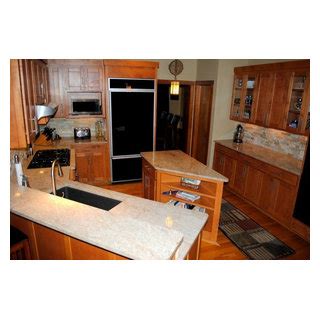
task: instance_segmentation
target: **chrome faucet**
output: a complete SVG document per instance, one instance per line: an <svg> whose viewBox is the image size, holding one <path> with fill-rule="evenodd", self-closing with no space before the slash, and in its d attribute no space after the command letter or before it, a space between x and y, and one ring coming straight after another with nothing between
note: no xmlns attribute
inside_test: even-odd
<svg viewBox="0 0 320 320"><path fill-rule="evenodd" d="M60 177L63 176L62 168L61 167L59 161L59 159L55 159L52 163L51 170L51 174L52 188L52 192L55 196L56 194L56 189L55 172L55 166L57 163L58 169L58 174Z"/></svg>

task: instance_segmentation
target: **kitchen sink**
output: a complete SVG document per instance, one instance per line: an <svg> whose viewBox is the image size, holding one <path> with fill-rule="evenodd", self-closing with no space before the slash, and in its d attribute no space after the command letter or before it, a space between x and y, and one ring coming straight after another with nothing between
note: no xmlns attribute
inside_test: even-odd
<svg viewBox="0 0 320 320"><path fill-rule="evenodd" d="M70 187L64 187L56 190L56 195L71 200L84 204L105 210L110 210L121 202L121 201L98 195L84 191Z"/></svg>

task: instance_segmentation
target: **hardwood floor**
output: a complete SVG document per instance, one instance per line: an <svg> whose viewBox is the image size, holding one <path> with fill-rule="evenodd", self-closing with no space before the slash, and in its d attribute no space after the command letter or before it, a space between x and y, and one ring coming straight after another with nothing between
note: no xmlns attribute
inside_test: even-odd
<svg viewBox="0 0 320 320"><path fill-rule="evenodd" d="M310 244L298 236L263 214L258 210L229 192L224 192L223 198L228 201L246 214L267 230L284 242L289 246L295 250L295 254L289 256L283 259L292 260L305 260L310 259ZM220 260L243 260L248 259L246 255L241 252L219 229L218 238L219 246L213 245L204 241L201 242L200 257L201 260L211 260L215 259ZM108 185L102 187L104 188L140 197L143 197L143 190L141 182L136 182L130 183Z"/></svg>

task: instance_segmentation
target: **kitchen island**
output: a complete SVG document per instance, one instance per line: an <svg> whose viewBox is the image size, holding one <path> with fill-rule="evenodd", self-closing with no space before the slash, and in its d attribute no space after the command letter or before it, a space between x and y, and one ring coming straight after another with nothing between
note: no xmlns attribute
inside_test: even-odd
<svg viewBox="0 0 320 320"><path fill-rule="evenodd" d="M56 176L57 189L67 186L120 201L121 203L108 211L97 208L50 194L51 188L50 168L32 169L26 169L31 158L23 162L24 172L29 178L30 188L17 186L15 174L11 174L11 197L10 201L11 223L28 235L32 254L34 259L95 259L176 259L197 258L199 253L200 234L208 218L206 213L195 213L189 210L173 207L169 205L136 197L73 181L69 179L74 169L74 150L71 149L70 166L62 168L64 173L63 177ZM58 147L68 146L61 141Z"/></svg>
<svg viewBox="0 0 320 320"><path fill-rule="evenodd" d="M190 156L179 150L170 150L168 151L142 152L141 155L143 159L143 174L144 196L149 199L165 203L192 208L191 212L193 211L199 214L206 212L209 216L202 234L203 239L213 244L217 244L217 238L220 215L223 187L224 182L229 181L226 177L213 170ZM191 179L196 180L200 183L197 187L183 183L183 179ZM195 200L181 199L181 192L186 193L192 197L197 199Z"/></svg>

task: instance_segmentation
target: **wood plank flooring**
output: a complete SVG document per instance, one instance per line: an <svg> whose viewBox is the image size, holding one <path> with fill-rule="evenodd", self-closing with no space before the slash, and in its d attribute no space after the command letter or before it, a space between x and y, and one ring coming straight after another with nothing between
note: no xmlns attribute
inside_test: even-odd
<svg viewBox="0 0 320 320"><path fill-rule="evenodd" d="M294 260L303 260L310 259L310 247L309 243L263 214L258 210L229 192L224 192L223 198L228 201L236 207L241 210L264 228L270 232L296 251L295 254L289 256L283 259ZM201 242L200 259L205 260L211 260L215 259L220 260L241 260L248 259L219 229L218 238L219 246L213 245L204 241ZM143 197L143 190L141 182L136 182L132 183L126 183L102 186L104 188L140 197Z"/></svg>

